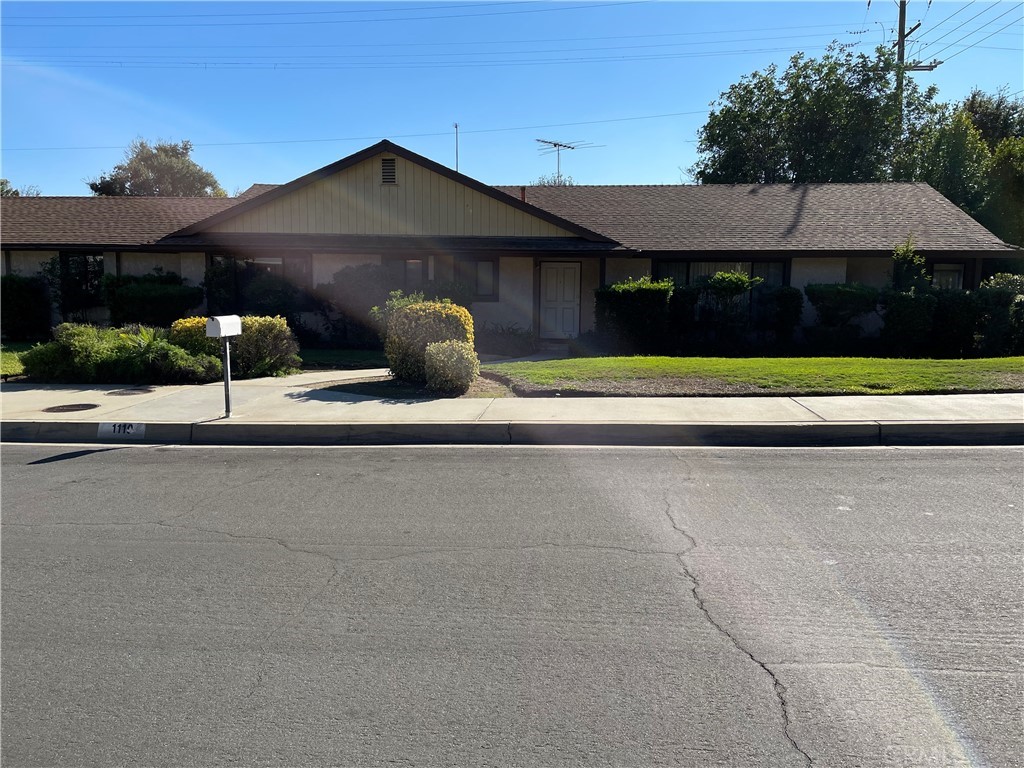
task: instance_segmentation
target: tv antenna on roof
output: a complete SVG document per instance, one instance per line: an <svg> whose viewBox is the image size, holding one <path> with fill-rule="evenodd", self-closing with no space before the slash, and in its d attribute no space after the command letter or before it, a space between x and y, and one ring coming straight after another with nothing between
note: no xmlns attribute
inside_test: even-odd
<svg viewBox="0 0 1024 768"><path fill-rule="evenodd" d="M537 142L542 145L539 150L542 155L556 154L556 177L561 178L560 165L560 152L563 150L573 150L581 148L594 148L604 145L596 145L590 142L580 141L563 142L541 139L536 139Z"/></svg>

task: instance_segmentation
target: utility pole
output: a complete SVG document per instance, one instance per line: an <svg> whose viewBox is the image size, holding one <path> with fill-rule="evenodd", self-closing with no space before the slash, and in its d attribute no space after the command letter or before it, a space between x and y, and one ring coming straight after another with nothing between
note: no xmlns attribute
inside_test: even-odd
<svg viewBox="0 0 1024 768"><path fill-rule="evenodd" d="M906 8L909 0L899 0L899 25L897 41L893 46L897 52L897 77L896 90L898 102L899 125L902 131L904 107L904 84L905 72L914 71L931 71L944 62L934 60L928 64L923 64L918 61L911 62L909 65L905 64L905 58L906 40L922 25L919 21L910 30L906 30ZM868 5L870 9L870 0Z"/></svg>

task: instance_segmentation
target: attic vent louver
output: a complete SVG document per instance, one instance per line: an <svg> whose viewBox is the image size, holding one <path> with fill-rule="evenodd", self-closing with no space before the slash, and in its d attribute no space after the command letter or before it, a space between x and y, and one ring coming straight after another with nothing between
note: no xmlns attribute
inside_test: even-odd
<svg viewBox="0 0 1024 768"><path fill-rule="evenodd" d="M381 159L381 184L397 184L397 179L396 158L389 158L385 157Z"/></svg>

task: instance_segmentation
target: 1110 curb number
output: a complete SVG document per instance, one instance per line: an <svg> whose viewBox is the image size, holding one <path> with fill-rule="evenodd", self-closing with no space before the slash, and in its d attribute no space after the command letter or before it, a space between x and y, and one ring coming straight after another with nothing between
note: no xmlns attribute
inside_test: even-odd
<svg viewBox="0 0 1024 768"><path fill-rule="evenodd" d="M97 437L111 439L111 438L126 439L142 439L145 437L146 425L143 423L125 423L101 423L98 428Z"/></svg>

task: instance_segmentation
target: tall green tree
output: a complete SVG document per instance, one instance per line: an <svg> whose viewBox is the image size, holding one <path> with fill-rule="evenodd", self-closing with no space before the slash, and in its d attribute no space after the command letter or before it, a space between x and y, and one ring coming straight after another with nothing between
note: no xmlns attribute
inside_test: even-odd
<svg viewBox="0 0 1024 768"><path fill-rule="evenodd" d="M781 75L774 67L744 77L714 102L707 122L698 133L698 161L689 171L699 183L826 182L864 182L902 178L911 173L914 154L911 149L923 126L938 112L934 88L922 91L910 79L904 84L903 127L900 123L900 105L895 86L897 66L893 53L879 48L875 56L857 55L835 44L818 60L797 53Z"/></svg>
<svg viewBox="0 0 1024 768"><path fill-rule="evenodd" d="M201 167L190 158L192 143L185 140L177 144L159 142L153 145L141 139L135 139L125 152L125 159L109 172L87 183L94 194L100 196L180 196L225 197L226 193L220 186L213 174Z"/></svg>
<svg viewBox="0 0 1024 768"><path fill-rule="evenodd" d="M980 222L1006 242L1024 246L1024 137L1005 138L999 143L993 155L988 176L987 196L977 215Z"/></svg>
<svg viewBox="0 0 1024 768"><path fill-rule="evenodd" d="M920 178L972 216L976 214L984 202L989 191L989 173L991 162L991 154L981 134L966 111L960 110L951 119L934 129L923 141Z"/></svg>
<svg viewBox="0 0 1024 768"><path fill-rule="evenodd" d="M1008 89L1004 87L993 94L988 94L976 88L960 103L960 109L969 114L973 123L990 149L993 153L1004 139L1024 136L1024 98L1019 97L1013 98L1008 95Z"/></svg>

